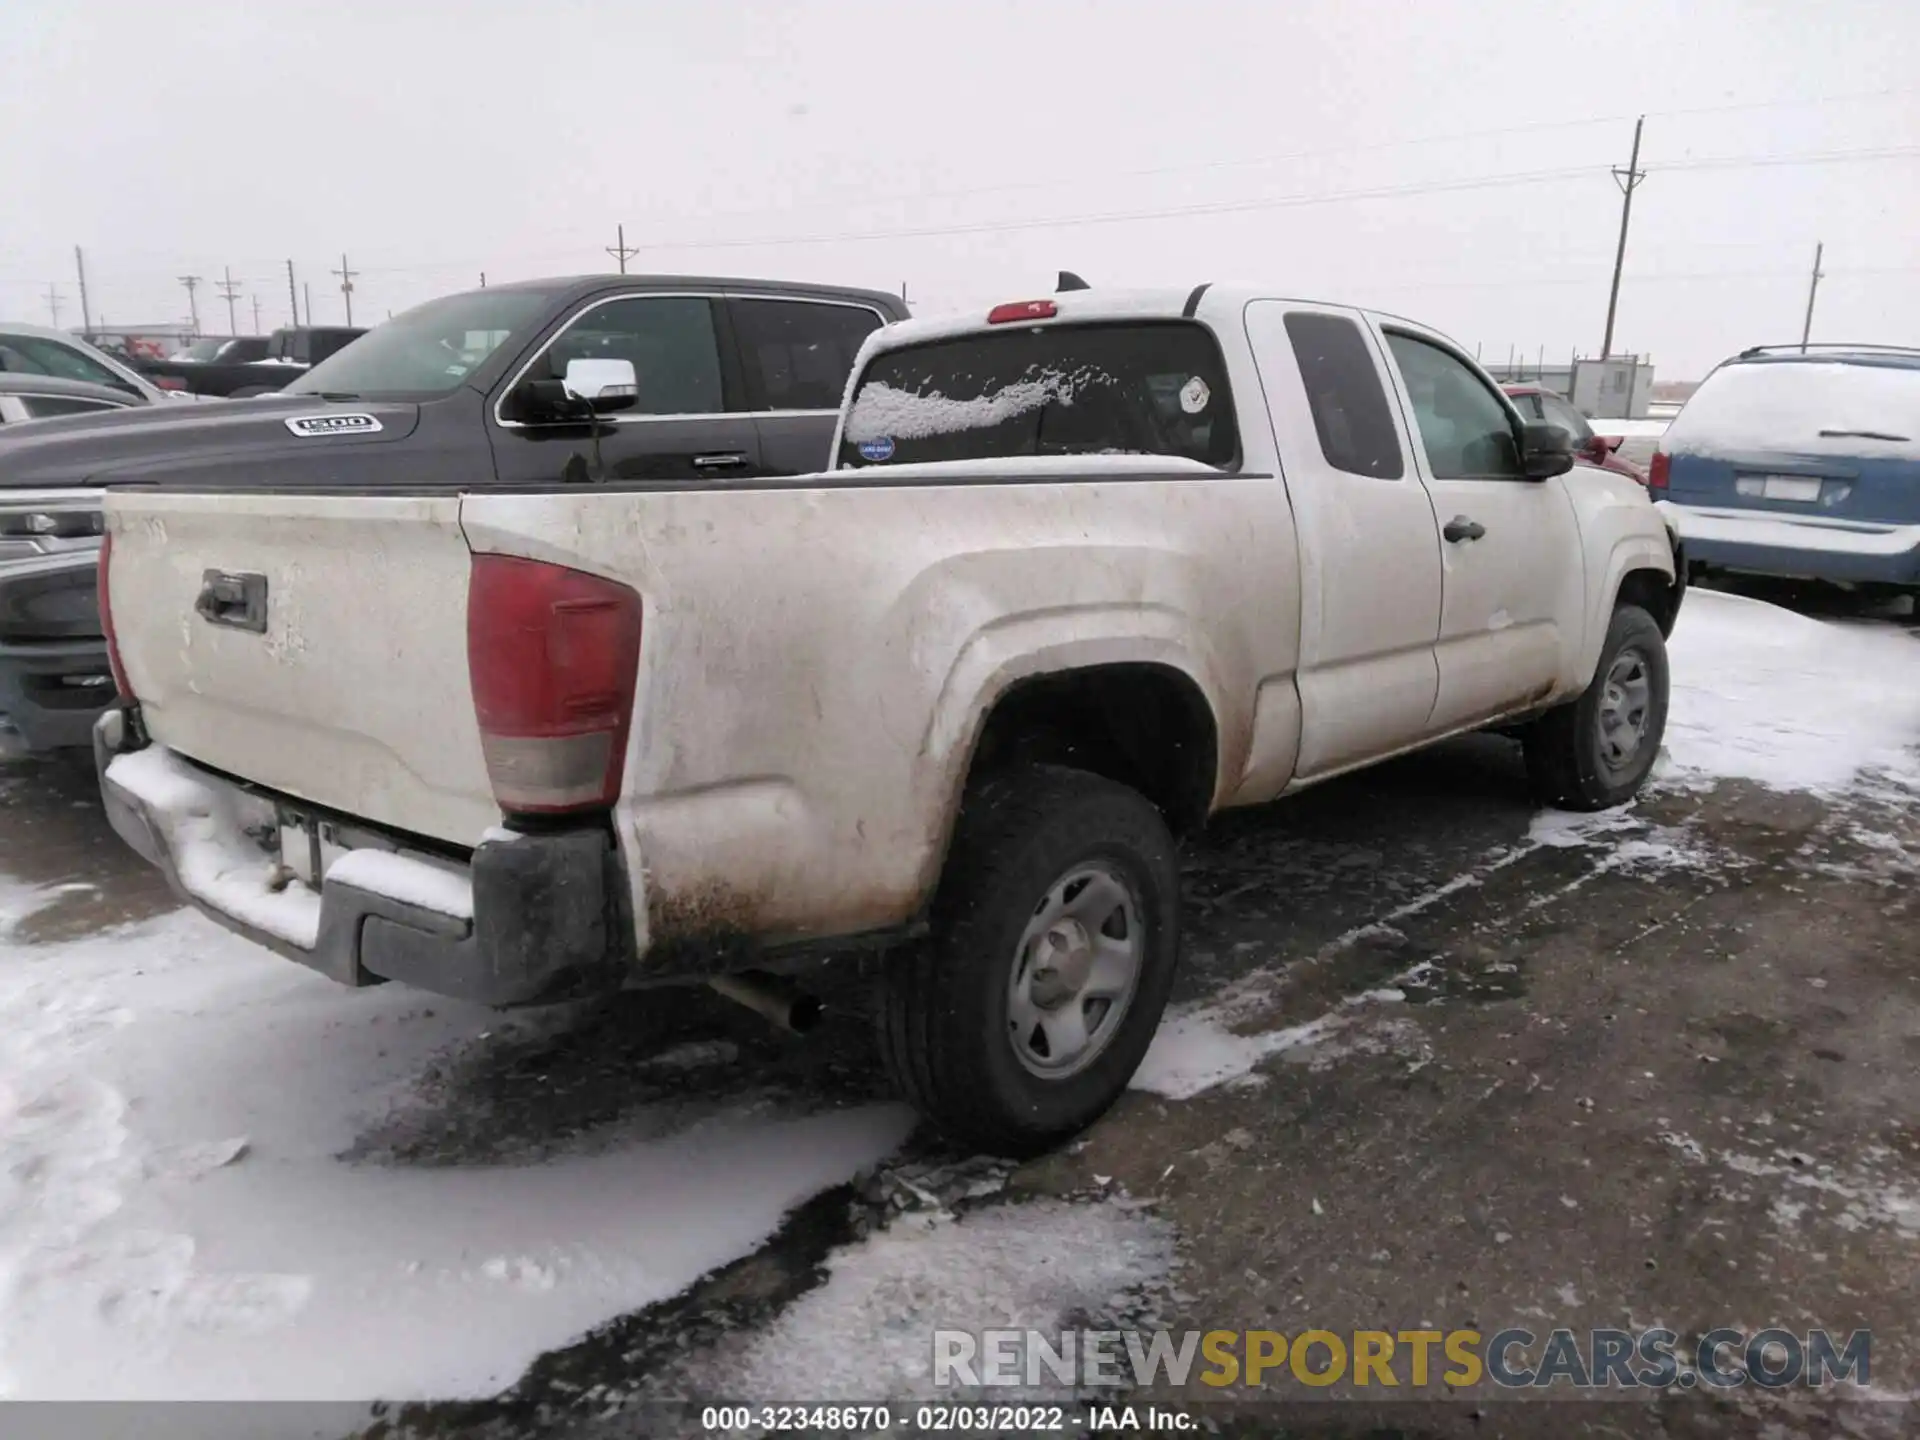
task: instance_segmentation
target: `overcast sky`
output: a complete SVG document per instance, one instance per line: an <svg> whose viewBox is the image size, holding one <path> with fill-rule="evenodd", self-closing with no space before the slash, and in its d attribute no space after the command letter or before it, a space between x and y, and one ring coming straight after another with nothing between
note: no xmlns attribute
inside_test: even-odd
<svg viewBox="0 0 1920 1440"><path fill-rule="evenodd" d="M1521 5L1419 0L410 0L213 4L192 0L0 0L0 317L47 321L49 281L79 323L73 246L85 246L94 316L116 326L184 318L183 274L199 274L202 328L225 334L228 308L213 287L231 266L241 331L287 322L289 256L321 323L343 318L336 268L350 255L360 322L479 281L611 269L615 226L624 223L634 270L826 279L898 289L923 309L1042 294L1062 266L1104 285L1255 279L1292 294L1374 305L1436 324L1488 358L1598 352L1620 212L1610 167L1626 163L1635 113L1648 115L1615 347L1650 353L1663 378L1690 378L1744 344L1797 339L1815 241L1828 245L1814 338L1920 343L1920 5L1908 0L1619 0Z"/></svg>

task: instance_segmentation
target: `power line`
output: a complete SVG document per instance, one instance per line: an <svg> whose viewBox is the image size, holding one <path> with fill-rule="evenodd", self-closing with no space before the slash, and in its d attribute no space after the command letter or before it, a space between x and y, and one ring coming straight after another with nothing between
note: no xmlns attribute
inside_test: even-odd
<svg viewBox="0 0 1920 1440"><path fill-rule="evenodd" d="M347 255L342 252L342 266L338 269L330 272L342 278L340 287L344 300L347 326L352 327L352 296L354 288L352 281L357 273L349 267ZM308 323L311 324L310 301Z"/></svg>
<svg viewBox="0 0 1920 1440"><path fill-rule="evenodd" d="M185 288L188 294L190 310L190 329L192 334L197 336L200 329L197 310L197 299L196 292L198 285L202 282L202 278L196 275L179 276L179 281Z"/></svg>
<svg viewBox="0 0 1920 1440"><path fill-rule="evenodd" d="M1591 165L1332 192L1290 194L1252 199L1124 211L823 234L653 242L634 248L647 251L751 248L990 233L1086 225L1098 225L1304 207L1349 201L1396 198L1584 178L1594 174ZM1717 157L1657 167L1664 170L1721 169L1793 164L1819 164L1920 156L1920 146L1861 151L1763 157Z"/></svg>
<svg viewBox="0 0 1920 1440"><path fill-rule="evenodd" d="M617 228L617 240L616 247L605 247L606 253L616 258L620 274L625 274L628 259L639 253L638 249L627 247L624 241L624 227L622 223Z"/></svg>
<svg viewBox="0 0 1920 1440"><path fill-rule="evenodd" d="M92 321L88 293L84 257L81 246L76 245L74 250L83 323L83 334L90 335L92 331Z"/></svg>
<svg viewBox="0 0 1920 1440"><path fill-rule="evenodd" d="M1633 192L1646 177L1646 172L1639 169L1639 157L1644 121L1644 115L1636 120L1630 158L1626 170L1614 168L1611 173L1622 192L1623 200L1619 233L1600 357L1603 361L1610 357L1616 317L1618 298L1630 221Z"/></svg>
<svg viewBox="0 0 1920 1440"><path fill-rule="evenodd" d="M1816 296L1819 283L1823 276L1820 268L1824 247L1823 242L1817 242L1810 280L1801 344L1803 354L1808 346Z"/></svg>
<svg viewBox="0 0 1920 1440"><path fill-rule="evenodd" d="M229 311L229 336L237 336L237 322L235 312L235 303L241 287L232 279L230 267L223 267L223 279L217 287L227 303Z"/></svg>

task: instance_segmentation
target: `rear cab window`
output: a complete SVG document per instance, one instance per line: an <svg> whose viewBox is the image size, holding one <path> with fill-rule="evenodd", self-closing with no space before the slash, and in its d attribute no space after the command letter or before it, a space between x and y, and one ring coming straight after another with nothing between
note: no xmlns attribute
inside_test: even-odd
<svg viewBox="0 0 1920 1440"><path fill-rule="evenodd" d="M1386 392L1367 341L1357 323L1347 317L1311 312L1288 312L1283 320L1301 375L1322 453L1328 465L1343 472L1382 479L1401 479L1405 473L1402 452Z"/></svg>
<svg viewBox="0 0 1920 1440"><path fill-rule="evenodd" d="M1223 356L1213 334L1197 321L1169 320L1053 324L969 333L881 352L860 376L847 416L837 463L844 468L903 463L1112 454L1164 456L1233 471L1240 464L1240 442Z"/></svg>

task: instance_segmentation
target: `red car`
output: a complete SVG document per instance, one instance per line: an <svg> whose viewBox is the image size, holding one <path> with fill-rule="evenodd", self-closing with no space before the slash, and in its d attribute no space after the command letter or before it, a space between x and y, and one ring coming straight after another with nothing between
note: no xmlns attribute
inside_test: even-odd
<svg viewBox="0 0 1920 1440"><path fill-rule="evenodd" d="M1620 437L1605 437L1596 434L1587 420L1561 395L1535 384L1515 383L1502 386L1525 421L1542 421L1565 428L1571 436L1579 459L1629 477L1644 486L1649 478L1642 468L1622 458L1616 453L1622 442Z"/></svg>

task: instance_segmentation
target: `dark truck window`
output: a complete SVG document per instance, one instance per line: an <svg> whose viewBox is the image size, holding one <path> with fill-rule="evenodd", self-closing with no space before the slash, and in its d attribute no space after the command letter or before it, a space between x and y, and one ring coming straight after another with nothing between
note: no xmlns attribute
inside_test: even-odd
<svg viewBox="0 0 1920 1440"><path fill-rule="evenodd" d="M1357 323L1345 317L1294 311L1285 315L1285 326L1299 366L1322 452L1328 464L1344 472L1375 478L1400 479L1405 474L1402 453L1386 395L1370 349Z"/></svg>
<svg viewBox="0 0 1920 1440"><path fill-rule="evenodd" d="M1195 322L1169 321L1020 327L932 342L878 354L863 373L845 424L840 463L847 468L872 464L1071 455L1136 454L1184 458L1225 469L1238 465L1239 443L1224 362L1211 333Z"/></svg>
<svg viewBox="0 0 1920 1440"><path fill-rule="evenodd" d="M839 410L852 365L865 338L884 322L872 309L841 304L780 300L742 299L731 302L737 337L745 361L753 408L760 410Z"/></svg>
<svg viewBox="0 0 1920 1440"><path fill-rule="evenodd" d="M454 392L504 338L521 326L533 326L550 307L552 292L499 287L437 299L405 312L366 333L289 384L282 393L322 393L403 399L432 397ZM473 345L474 336L493 338L491 344Z"/></svg>
<svg viewBox="0 0 1920 1440"><path fill-rule="evenodd" d="M22 396L22 403L27 412L29 418L47 418L94 413L125 408L107 401L88 398L60 396Z"/></svg>
<svg viewBox="0 0 1920 1440"><path fill-rule="evenodd" d="M567 363L575 359L625 359L634 365L638 399L623 415L700 415L726 412L718 339L712 301L704 297L668 296L633 296L590 307L554 341L542 359L548 378L564 380Z"/></svg>

